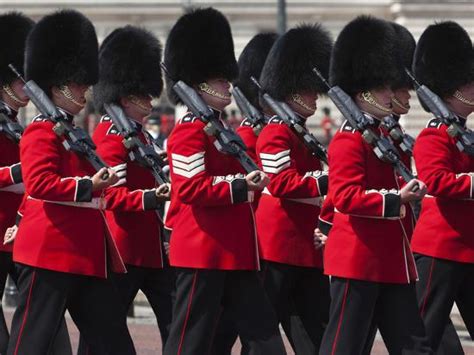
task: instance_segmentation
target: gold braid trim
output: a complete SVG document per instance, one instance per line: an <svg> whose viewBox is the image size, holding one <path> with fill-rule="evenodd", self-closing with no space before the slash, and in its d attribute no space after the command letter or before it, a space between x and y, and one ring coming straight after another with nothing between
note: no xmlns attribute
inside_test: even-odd
<svg viewBox="0 0 474 355"><path fill-rule="evenodd" d="M392 110L385 107L376 101L375 99L370 92L371 91L367 91L362 93L362 97L364 101L365 101L369 104L375 107L383 112L387 113L391 113L392 111Z"/></svg>

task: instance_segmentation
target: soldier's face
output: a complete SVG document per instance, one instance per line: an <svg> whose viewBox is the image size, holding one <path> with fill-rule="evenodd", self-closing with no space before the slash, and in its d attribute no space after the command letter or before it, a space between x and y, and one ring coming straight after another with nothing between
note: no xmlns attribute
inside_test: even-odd
<svg viewBox="0 0 474 355"><path fill-rule="evenodd" d="M369 102L363 98L363 93L360 93L357 95L359 107L364 111L380 119L388 115L392 112L392 102L393 92L391 88L386 87L382 88L373 89L369 91L369 96L373 99L373 103Z"/></svg>
<svg viewBox="0 0 474 355"><path fill-rule="evenodd" d="M293 95L288 99L286 101L294 111L304 118L306 118L314 114L317 108L318 93L313 93L308 92L304 93L299 93Z"/></svg>
<svg viewBox="0 0 474 355"><path fill-rule="evenodd" d="M467 116L474 112L474 81L458 88L459 93L462 99L456 98L452 96L445 98L446 101L450 106L455 113L462 116L467 118Z"/></svg>
<svg viewBox="0 0 474 355"><path fill-rule="evenodd" d="M14 93L21 101L28 102L29 99L25 93L23 89L24 83L19 79L15 79L10 85L11 88Z"/></svg>
<svg viewBox="0 0 474 355"><path fill-rule="evenodd" d="M206 81L203 85L199 86L198 91L205 102L211 107L220 111L223 111L225 107L231 103L231 97L230 90L231 86L228 80L221 78L216 79L211 79Z"/></svg>
<svg viewBox="0 0 474 355"><path fill-rule="evenodd" d="M410 93L408 88L402 88L393 91L392 103L393 113L397 115L402 115L407 114L410 108L409 101L411 97Z"/></svg>
<svg viewBox="0 0 474 355"><path fill-rule="evenodd" d="M75 83L71 82L64 86L60 87L52 87L53 99L54 103L59 107L63 109L73 115L79 113L84 107L86 103L86 92L88 92L89 86L87 85L82 85Z"/></svg>
<svg viewBox="0 0 474 355"><path fill-rule="evenodd" d="M149 96L132 96L134 95L121 99L121 105L124 109L127 116L137 121L142 122L144 118L150 114L152 109L152 103L151 105L152 98Z"/></svg>

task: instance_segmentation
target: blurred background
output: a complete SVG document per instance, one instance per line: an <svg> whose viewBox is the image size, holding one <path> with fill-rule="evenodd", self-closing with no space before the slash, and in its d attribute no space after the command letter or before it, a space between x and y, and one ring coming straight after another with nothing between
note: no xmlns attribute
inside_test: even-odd
<svg viewBox="0 0 474 355"><path fill-rule="evenodd" d="M46 14L59 8L74 8L84 13L94 22L100 42L104 38L115 28L128 24L144 26L155 33L164 44L170 29L180 15L189 7L198 7L213 6L223 12L231 23L235 44L236 58L253 35L262 31L276 31L280 33L293 26L303 22L321 22L332 32L334 39L348 21L360 14L369 14L397 22L405 26L418 38L423 30L434 21L447 19L459 22L474 37L474 0L361 0L357 1L343 0L221 0L214 1L196 0L84 0L67 1L56 0L0 0L0 11L19 10L37 20ZM318 103L318 112L308 120L308 127L324 142L333 134L340 122L341 116L328 99L323 98ZM169 105L165 94L156 102L157 110L154 114L162 135L167 136L173 127L174 117L180 115L179 111L174 114L174 108ZM402 125L415 137L425 125L429 117L420 107L416 98L412 98L411 103L413 108L407 116L403 118ZM92 131L98 118L90 104L83 113L80 124ZM227 111L229 125L237 126L242 116L233 104ZM35 115L34 108L31 107L21 115L25 123Z"/></svg>

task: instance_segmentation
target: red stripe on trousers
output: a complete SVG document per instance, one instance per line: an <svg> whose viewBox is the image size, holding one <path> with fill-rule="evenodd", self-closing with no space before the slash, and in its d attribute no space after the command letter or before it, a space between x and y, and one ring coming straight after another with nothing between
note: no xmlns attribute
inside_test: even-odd
<svg viewBox="0 0 474 355"><path fill-rule="evenodd" d="M420 312L421 317L423 317L427 301L430 292L432 277L434 266L435 259L433 257L432 259L432 263L430 269L427 286L421 309Z"/></svg>
<svg viewBox="0 0 474 355"><path fill-rule="evenodd" d="M35 282L36 275L36 271L33 271L32 279L31 279L26 306L25 311L17 341L14 354L17 355L18 353L20 343L23 331L26 324L26 320L28 316L32 294L33 287Z"/></svg>
<svg viewBox="0 0 474 355"><path fill-rule="evenodd" d="M182 346L184 341L184 338L188 321L190 316L192 306L192 302L194 294L198 271L195 271L194 277L193 278L193 282L188 302L188 306L185 319L183 326L181 337L178 349L178 355L180 355L182 350Z"/></svg>
<svg viewBox="0 0 474 355"><path fill-rule="evenodd" d="M345 287L343 299L341 313L339 318L338 325L332 348L331 355L334 355L336 351L337 343L340 331L342 324L343 317L345 309L345 305L346 303L349 286L349 280L347 280L346 283L346 287Z"/></svg>

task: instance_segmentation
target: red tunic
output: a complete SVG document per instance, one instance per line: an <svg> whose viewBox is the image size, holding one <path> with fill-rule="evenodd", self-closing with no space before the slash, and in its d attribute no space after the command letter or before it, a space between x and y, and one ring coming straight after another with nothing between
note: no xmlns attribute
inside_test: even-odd
<svg viewBox="0 0 474 355"><path fill-rule="evenodd" d="M29 196L24 208L24 213L14 245L14 261L35 267L68 273L102 277L107 276L107 260L114 271L126 271L114 242L108 233L102 212L98 209L102 204L100 197L101 191L92 193L92 182L89 176L93 175L94 171L89 162L76 154L65 149L60 138L53 131L54 124L47 119L37 118L27 127L20 143L20 151L25 189Z"/></svg>
<svg viewBox="0 0 474 355"><path fill-rule="evenodd" d="M21 203L23 195L24 189L22 181L21 168L18 144L9 139L6 135L0 133L0 219L0 236L2 240L5 233L6 229L14 225L16 218L16 213ZM12 243L5 245L0 241L0 251L8 252L12 252Z"/></svg>
<svg viewBox="0 0 474 355"><path fill-rule="evenodd" d="M434 118L417 138L414 149L414 155L418 174L421 180L427 184L428 192L422 203L422 210L414 232L412 245L415 252L425 255L459 262L474 263L474 237L473 232L474 210L474 157L468 155L459 151L455 144L455 140L446 132L447 126Z"/></svg>
<svg viewBox="0 0 474 355"><path fill-rule="evenodd" d="M334 213L334 206L330 196L331 192L329 191L327 196L324 201L319 218L318 227L323 234L328 235L333 223ZM404 228L409 240L411 240L415 223L415 219L411 205L407 205L406 207L407 218L403 218ZM403 152L396 142L393 142L397 147L402 160L405 165L409 168L411 168L411 156ZM391 140L392 140L386 130L382 128L382 133ZM406 184L400 176L399 181L400 186L404 186Z"/></svg>
<svg viewBox="0 0 474 355"><path fill-rule="evenodd" d="M167 217L167 226L172 229L170 249L170 265L182 267L235 270L254 270L259 268L258 253L251 200L244 177L241 173L242 169L235 158L218 151L214 138L207 135L203 129L205 125L201 120L188 114L177 124L168 141L168 153L172 185L172 191L170 211L171 215Z"/></svg>
<svg viewBox="0 0 474 355"><path fill-rule="evenodd" d="M360 133L345 122L335 136L329 148L330 177L329 182L330 200L334 205L335 212L332 229L325 248L324 257L325 273L329 275L375 282L408 283L417 279L416 267L410 248L408 234L404 226L405 219L399 195L400 183L391 165L383 162L376 157L371 148L363 139Z"/></svg>
<svg viewBox="0 0 474 355"><path fill-rule="evenodd" d="M120 179L118 183L112 187L105 190L106 208L106 218L112 235L126 264L144 267L163 268L160 232L160 223L156 209L158 205L154 190L156 184L151 172L147 169L130 160L129 152L124 146L122 137L108 116L103 116L94 133L93 138L97 146L97 151L104 161L116 171ZM140 139L146 144L145 136L141 132Z"/></svg>
<svg viewBox="0 0 474 355"><path fill-rule="evenodd" d="M275 116L269 122L259 136L257 143L257 151L263 171L269 175L271 181L262 194L257 212L257 228L259 240L261 259L298 266L322 268L322 260L321 251L315 249L313 243L313 232L316 227L320 208L320 197L327 193L327 174L323 172L319 160L314 157L288 126Z"/></svg>

